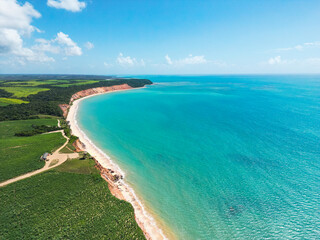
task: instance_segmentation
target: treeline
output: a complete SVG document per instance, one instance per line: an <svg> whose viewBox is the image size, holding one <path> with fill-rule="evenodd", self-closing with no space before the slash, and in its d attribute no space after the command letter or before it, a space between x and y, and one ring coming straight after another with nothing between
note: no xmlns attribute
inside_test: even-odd
<svg viewBox="0 0 320 240"><path fill-rule="evenodd" d="M56 87L49 85L41 85L37 87L50 88L50 91L44 91L34 95L30 95L22 99L30 102L27 104L21 104L11 105L0 107L0 121L15 120L21 120L35 118L40 114L45 115L62 116L62 112L58 105L65 103L69 103L71 96L75 93L82 90L99 87L115 86L116 85L127 84L133 88L142 87L149 84L153 84L150 80L146 79L116 79L112 80L104 80L97 83L91 84L81 85L77 85L66 87Z"/></svg>
<svg viewBox="0 0 320 240"><path fill-rule="evenodd" d="M15 120L37 119L39 114L45 115L60 116L61 116L61 111L59 107L57 102L53 102L47 101L49 102L34 101L36 102L31 102L27 104L17 104L0 107L0 121Z"/></svg>
<svg viewBox="0 0 320 240"><path fill-rule="evenodd" d="M3 98L7 98L13 95L13 94L6 91L2 89L0 89L0 97Z"/></svg>
<svg viewBox="0 0 320 240"><path fill-rule="evenodd" d="M32 125L33 130L28 130L15 133L15 136L24 137L29 136L33 136L35 135L44 133L54 131L62 129L56 126L38 125Z"/></svg>
<svg viewBox="0 0 320 240"><path fill-rule="evenodd" d="M54 79L61 80L75 80L73 79L80 80L103 80L113 78L112 76L100 75L83 75L63 74L0 74L0 80L8 80L19 81L38 80L50 80Z"/></svg>

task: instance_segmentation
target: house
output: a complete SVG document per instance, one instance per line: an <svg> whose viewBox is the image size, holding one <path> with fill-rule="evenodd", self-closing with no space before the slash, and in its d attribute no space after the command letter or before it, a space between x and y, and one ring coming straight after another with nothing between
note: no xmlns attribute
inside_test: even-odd
<svg viewBox="0 0 320 240"><path fill-rule="evenodd" d="M41 161L42 160L46 161L48 156L49 156L49 153L45 152L41 157Z"/></svg>

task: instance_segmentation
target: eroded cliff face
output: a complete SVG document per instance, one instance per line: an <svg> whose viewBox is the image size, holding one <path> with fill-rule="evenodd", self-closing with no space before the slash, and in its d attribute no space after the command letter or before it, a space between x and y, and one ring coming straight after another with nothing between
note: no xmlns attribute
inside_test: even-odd
<svg viewBox="0 0 320 240"><path fill-rule="evenodd" d="M75 147L76 151L76 152L80 152L85 151L85 146L78 138L72 145Z"/></svg>
<svg viewBox="0 0 320 240"><path fill-rule="evenodd" d="M103 93L111 91L123 90L127 89L131 89L133 87L131 87L127 84L123 84L121 85L117 85L109 87L101 87L84 90L76 93L72 95L70 102L70 103L80 98L95 94Z"/></svg>
<svg viewBox="0 0 320 240"><path fill-rule="evenodd" d="M68 112L68 110L70 106L67 104L59 104L60 109L63 111L63 115L66 119Z"/></svg>
<svg viewBox="0 0 320 240"><path fill-rule="evenodd" d="M97 160L93 158L95 162L95 166L100 172L101 177L106 181L108 182L108 187L111 193L116 197L121 200L125 200L125 199L120 189L119 188L122 184L118 181L123 179L123 176L114 172L113 170L108 168L104 168Z"/></svg>
<svg viewBox="0 0 320 240"><path fill-rule="evenodd" d="M121 90L132 89L128 84L120 84L122 85L118 85L107 87L100 87L84 90L78 92L72 95L69 104L61 104L59 105L60 109L63 111L63 115L66 119L68 112L68 110L72 102L76 100L87 96L109 92Z"/></svg>

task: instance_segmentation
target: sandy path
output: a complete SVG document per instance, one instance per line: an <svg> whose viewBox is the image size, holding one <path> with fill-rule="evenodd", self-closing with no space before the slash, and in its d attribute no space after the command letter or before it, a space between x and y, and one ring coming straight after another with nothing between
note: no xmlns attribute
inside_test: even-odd
<svg viewBox="0 0 320 240"><path fill-rule="evenodd" d="M68 158L69 159L80 157L78 153L74 153L68 154L59 153L59 151L65 147L69 141L69 139L65 134L63 130L53 131L55 132L61 132L63 137L67 139L68 140L51 155L49 155L46 162L44 167L35 171L31 172L25 174L8 180L0 183L0 187L3 187L9 184L25 179L30 177L48 170L58 166L65 162ZM58 160L59 161L55 164L51 166L50 165L54 160ZM48 133L45 134L47 134L54 133L52 132Z"/></svg>

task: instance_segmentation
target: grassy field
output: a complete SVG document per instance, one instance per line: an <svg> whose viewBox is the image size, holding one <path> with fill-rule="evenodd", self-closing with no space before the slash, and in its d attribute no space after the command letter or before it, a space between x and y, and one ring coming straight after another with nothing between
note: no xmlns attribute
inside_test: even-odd
<svg viewBox="0 0 320 240"><path fill-rule="evenodd" d="M70 138L68 143L64 148L60 150L60 153L73 153L76 149L73 145L73 144L77 138L76 138L69 136ZM64 127L66 123L64 122L66 121L61 121L61 126ZM66 136L70 135L70 133L65 135L68 135Z"/></svg>
<svg viewBox="0 0 320 240"><path fill-rule="evenodd" d="M18 86L27 87L33 86L48 85L53 85L57 84L70 83L70 80L59 80L54 79L50 80L38 80L20 81L12 81L4 83L6 85L12 86L15 87L20 87Z"/></svg>
<svg viewBox="0 0 320 240"><path fill-rule="evenodd" d="M74 146L73 147L72 143L69 142L64 148L60 150L60 153L72 153L76 150Z"/></svg>
<svg viewBox="0 0 320 240"><path fill-rule="evenodd" d="M143 233L134 220L134 212L132 207L129 203L119 200L112 196L105 181L98 175L92 160L72 160L67 162L55 169L10 185L0 189L0 239L116 239L145 239Z"/></svg>
<svg viewBox="0 0 320 240"><path fill-rule="evenodd" d="M82 85L91 84L99 82L99 81L92 80L86 81L80 80L74 83L66 84L62 84L54 85L52 86L61 87L67 87L71 86Z"/></svg>
<svg viewBox="0 0 320 240"><path fill-rule="evenodd" d="M4 85L8 85L16 87L23 86L21 87L26 86L37 86L45 84L46 83L38 81L32 80L30 81L18 81L14 82L14 81L4 83L6 84Z"/></svg>
<svg viewBox="0 0 320 240"><path fill-rule="evenodd" d="M12 104L16 104L29 103L28 101L24 101L20 99L6 98L0 98L0 106L6 106Z"/></svg>
<svg viewBox="0 0 320 240"><path fill-rule="evenodd" d="M57 126L57 119L50 118L46 119L44 118L42 119L34 119L26 120L10 121L6 121L0 122L0 139L5 139L14 137L14 134L21 131L26 130L31 130L32 128L32 124L36 125L40 125Z"/></svg>
<svg viewBox="0 0 320 240"><path fill-rule="evenodd" d="M0 89L2 89L10 93L11 93L15 94L12 96L19 98L26 97L33 94L36 94L42 91L46 91L51 90L47 88L29 87L23 87L19 86L21 87L0 87Z"/></svg>
<svg viewBox="0 0 320 240"><path fill-rule="evenodd" d="M12 81L4 83L6 85L8 85L8 87L36 87L42 85L50 85L58 87L67 87L75 85L80 85L91 84L99 82L99 80L72 80L72 82L69 80L59 80L54 79L50 80L40 80L20 81Z"/></svg>
<svg viewBox="0 0 320 240"><path fill-rule="evenodd" d="M0 182L40 168L44 166L44 162L39 159L44 152L50 152L62 145L66 141L60 133L44 134L27 137L18 137L14 136L15 133L24 130L28 130L32 129L31 125L47 125L54 126L58 123L56 119L36 119L32 120L9 121L0 122Z"/></svg>

